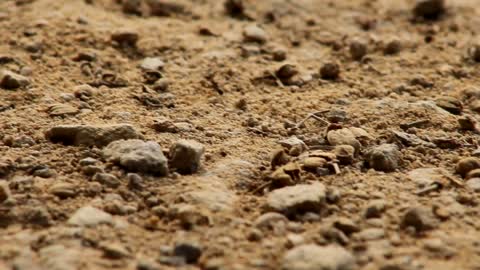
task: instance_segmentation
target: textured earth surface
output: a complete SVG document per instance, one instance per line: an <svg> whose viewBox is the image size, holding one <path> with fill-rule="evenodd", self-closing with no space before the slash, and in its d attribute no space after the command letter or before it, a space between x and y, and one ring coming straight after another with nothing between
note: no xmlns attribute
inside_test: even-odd
<svg viewBox="0 0 480 270"><path fill-rule="evenodd" d="M221 0L0 0L0 269L139 269L282 269L286 270L419 269L480 269L480 158L478 121L480 117L480 47L479 38L480 10L477 0L424 1L402 0Z"/></svg>

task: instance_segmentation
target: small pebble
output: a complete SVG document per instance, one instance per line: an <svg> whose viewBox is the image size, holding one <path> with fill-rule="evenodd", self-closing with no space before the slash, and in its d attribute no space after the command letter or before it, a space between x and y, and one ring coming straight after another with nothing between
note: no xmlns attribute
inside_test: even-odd
<svg viewBox="0 0 480 270"><path fill-rule="evenodd" d="M121 45L134 47L139 39L139 35L135 32L130 30L119 30L111 35L111 39Z"/></svg>
<svg viewBox="0 0 480 270"><path fill-rule="evenodd" d="M195 141L187 140L181 140L176 143L170 148L170 166L176 169L179 173L186 174L191 174L197 172L200 167L200 162L203 155L205 151L205 147L201 144Z"/></svg>
<svg viewBox="0 0 480 270"><path fill-rule="evenodd" d="M436 228L438 225L438 221L435 217L431 209L423 206L409 208L403 217L402 224L403 228L411 227L415 228L416 231L419 232Z"/></svg>
<svg viewBox="0 0 480 270"><path fill-rule="evenodd" d="M384 54L387 55L391 55L398 54L402 49L402 44L400 40L398 39L393 39L389 41L388 41L384 48Z"/></svg>
<svg viewBox="0 0 480 270"><path fill-rule="evenodd" d="M92 180L100 183L108 187L115 188L119 187L121 183L120 182L117 177L111 174L105 173L96 173L92 178Z"/></svg>
<svg viewBox="0 0 480 270"><path fill-rule="evenodd" d="M445 1L446 0L417 0L413 12L416 17L421 17L427 19L436 19L442 15L446 12Z"/></svg>
<svg viewBox="0 0 480 270"><path fill-rule="evenodd" d="M202 248L197 243L189 242L182 242L176 244L173 251L174 256L180 257L184 259L186 263L191 264L196 263L202 254Z"/></svg>
<svg viewBox="0 0 480 270"><path fill-rule="evenodd" d="M400 165L401 159L401 155L399 150L397 146L393 144L383 144L373 148L367 154L367 162L370 168L372 168L378 171L391 172L396 170Z"/></svg>
<svg viewBox="0 0 480 270"><path fill-rule="evenodd" d="M459 174L463 177L466 177L469 172L473 170L478 169L480 168L480 159L473 157L468 157L460 160L457 164L455 170L455 172Z"/></svg>
<svg viewBox="0 0 480 270"><path fill-rule="evenodd" d="M332 62L327 62L329 63L325 63L320 69L320 75L322 79L329 80L334 80L338 78L340 74L340 68L339 64Z"/></svg>
<svg viewBox="0 0 480 270"><path fill-rule="evenodd" d="M24 87L30 84L30 80L26 77L7 70L2 70L4 71L0 71L0 88L8 89L9 90L13 90L22 87Z"/></svg>
<svg viewBox="0 0 480 270"><path fill-rule="evenodd" d="M359 61L360 60L367 54L367 44L364 42L358 39L354 39L356 40L351 41L349 48L349 49L352 59Z"/></svg>
<svg viewBox="0 0 480 270"><path fill-rule="evenodd" d="M469 187L472 191L476 192L480 192L480 178L477 177L469 179L466 183L465 183L467 187Z"/></svg>
<svg viewBox="0 0 480 270"><path fill-rule="evenodd" d="M148 57L144 59L143 59L139 66L140 66L141 69L145 70L149 70L158 71L162 70L165 65L165 63L158 57Z"/></svg>
<svg viewBox="0 0 480 270"><path fill-rule="evenodd" d="M295 65L287 64L283 65L275 72L276 76L281 79L288 79L298 74L298 71Z"/></svg>
<svg viewBox="0 0 480 270"><path fill-rule="evenodd" d="M245 41L250 42L265 43L267 40L267 35L265 31L261 28L255 25L249 25L244 29L243 33Z"/></svg>

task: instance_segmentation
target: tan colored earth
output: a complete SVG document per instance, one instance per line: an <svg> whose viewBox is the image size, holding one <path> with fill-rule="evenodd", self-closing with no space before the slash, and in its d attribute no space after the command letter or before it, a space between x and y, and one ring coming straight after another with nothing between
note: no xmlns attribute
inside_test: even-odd
<svg viewBox="0 0 480 270"><path fill-rule="evenodd" d="M410 269L480 269L480 170L479 131L476 124L480 117L480 47L479 43L480 7L475 0L327 0L0 0L0 269L139 269L229 269L340 270L365 269L397 270Z"/></svg>

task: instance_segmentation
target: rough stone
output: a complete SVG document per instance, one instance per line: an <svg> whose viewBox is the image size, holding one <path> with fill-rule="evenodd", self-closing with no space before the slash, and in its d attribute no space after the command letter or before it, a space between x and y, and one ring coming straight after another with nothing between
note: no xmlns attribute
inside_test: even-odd
<svg viewBox="0 0 480 270"><path fill-rule="evenodd" d="M390 172L395 170L399 167L401 160L401 156L399 151L396 145L390 144L383 144L370 150L367 154L367 161L369 166L374 169L378 171Z"/></svg>
<svg viewBox="0 0 480 270"><path fill-rule="evenodd" d="M54 195L62 199L65 199L70 197L74 197L76 194L74 185L69 183L58 183L53 185L49 188L49 192Z"/></svg>
<svg viewBox="0 0 480 270"><path fill-rule="evenodd" d="M96 173L92 178L92 180L100 183L104 185L112 188L116 188L120 186L120 182L116 176L111 174L105 173Z"/></svg>
<svg viewBox="0 0 480 270"><path fill-rule="evenodd" d="M467 181L466 182L466 186L470 188L472 190L476 192L480 192L480 178L474 177L476 178L472 178Z"/></svg>
<svg viewBox="0 0 480 270"><path fill-rule="evenodd" d="M418 17L422 17L428 19L435 19L445 13L446 9L445 4L445 0L417 0L413 11L415 16Z"/></svg>
<svg viewBox="0 0 480 270"><path fill-rule="evenodd" d="M382 213L385 211L386 207L386 202L387 201L379 199L381 200L374 200L369 202L365 210L364 216L368 219L373 218L377 218L381 217Z"/></svg>
<svg viewBox="0 0 480 270"><path fill-rule="evenodd" d="M435 217L431 209L421 206L408 209L403 218L402 223L402 227L406 228L407 227L414 227L418 233L419 232L433 229L438 226L438 221Z"/></svg>
<svg viewBox="0 0 480 270"><path fill-rule="evenodd" d="M267 41L267 35L265 31L261 28L255 25L250 25L246 27L245 28L243 32L243 33L245 41L253 42L264 43Z"/></svg>
<svg viewBox="0 0 480 270"><path fill-rule="evenodd" d="M137 172L150 173L163 176L168 173L168 166L166 157L165 157L159 144L155 142L138 140L134 139L135 140L122 140L113 142L103 149L103 154L106 160L113 162L123 167L128 171Z"/></svg>
<svg viewBox="0 0 480 270"><path fill-rule="evenodd" d="M117 125L104 125L100 126L82 125L61 125L53 127L46 132L46 138L55 143L62 143L66 145L78 145L102 147L114 141L139 138L140 134L135 130L133 126L126 124L119 124Z"/></svg>
<svg viewBox="0 0 480 270"><path fill-rule="evenodd" d="M201 158L205 151L205 147L201 144L195 141L187 140L180 140L173 145L170 149L170 155L171 157L170 162L170 166L176 169L179 173L186 174L191 174L197 172L200 166Z"/></svg>
<svg viewBox="0 0 480 270"><path fill-rule="evenodd" d="M113 224L113 219L111 215L97 208L90 206L85 206L80 208L71 216L67 222L69 224L83 227L87 227L96 226L100 224Z"/></svg>
<svg viewBox="0 0 480 270"><path fill-rule="evenodd" d="M479 169L480 167L480 159L473 157L468 157L460 160L457 164L455 169L456 173L460 174L462 177L466 177L469 172L475 169Z"/></svg>
<svg viewBox="0 0 480 270"><path fill-rule="evenodd" d="M175 256L180 257L184 259L186 263L193 264L191 263L196 263L202 254L202 249L197 243L189 242L180 242L182 243L177 243L174 248L173 252Z"/></svg>
<svg viewBox="0 0 480 270"><path fill-rule="evenodd" d="M335 228L339 229L340 230L347 235L361 231L357 223L352 220L348 218L338 218L333 224Z"/></svg>
<svg viewBox="0 0 480 270"><path fill-rule="evenodd" d="M349 48L352 59L357 60L357 61L362 59L367 53L367 44L364 42L358 39L354 39L350 44L350 46Z"/></svg>
<svg viewBox="0 0 480 270"><path fill-rule="evenodd" d="M3 70L1 71L0 72L0 88L8 89L11 90L26 86L30 84L30 80L26 77L12 72L7 70Z"/></svg>
<svg viewBox="0 0 480 270"><path fill-rule="evenodd" d="M165 63L158 57L148 57L144 59L143 60L140 64L140 68L144 70L148 70L159 71L164 68Z"/></svg>
<svg viewBox="0 0 480 270"><path fill-rule="evenodd" d="M294 248L285 254L282 261L282 270L353 270L355 267L355 260L352 254L342 247L332 245L323 247L312 244L305 244Z"/></svg>
<svg viewBox="0 0 480 270"><path fill-rule="evenodd" d="M327 133L327 139L330 144L334 146L341 145L349 145L355 148L356 151L359 151L361 147L360 143L356 138L354 134L351 130L347 128L343 128L343 129L332 130Z"/></svg>
<svg viewBox="0 0 480 270"><path fill-rule="evenodd" d="M267 209L271 211L281 212L288 216L291 216L298 213L311 212L309 211L318 212L323 206L326 199L326 190L324 185L320 183L314 183L312 184L303 184L294 186L290 186L275 190L270 193L267 198Z"/></svg>

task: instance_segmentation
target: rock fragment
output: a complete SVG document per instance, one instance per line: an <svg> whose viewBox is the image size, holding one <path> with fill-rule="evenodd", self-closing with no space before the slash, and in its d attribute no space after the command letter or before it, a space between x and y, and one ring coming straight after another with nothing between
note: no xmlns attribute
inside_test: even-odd
<svg viewBox="0 0 480 270"><path fill-rule="evenodd" d="M196 263L202 254L202 248L197 243L189 242L182 242L176 244L173 251L174 256L180 257L184 259L186 263L190 264L195 263Z"/></svg>
<svg viewBox="0 0 480 270"><path fill-rule="evenodd" d="M480 192L480 178L476 177L474 178L472 178L465 182L466 186L475 192Z"/></svg>
<svg viewBox="0 0 480 270"><path fill-rule="evenodd" d="M360 230L360 228L357 223L352 220L348 218L338 218L333 224L335 228L339 229L341 231L347 235L361 231Z"/></svg>
<svg viewBox="0 0 480 270"><path fill-rule="evenodd" d="M95 146L102 147L114 141L122 139L130 139L137 138L140 136L132 126L127 124L119 124L117 125L105 125L101 126L79 125L61 125L53 127L46 132L46 138L55 143L62 143L66 145L74 145Z"/></svg>
<svg viewBox="0 0 480 270"><path fill-rule="evenodd" d="M191 174L197 172L200 166L200 162L203 155L205 151L205 147L200 143L190 140L180 140L173 145L170 149L170 166L176 169L179 173L186 174Z"/></svg>
<svg viewBox="0 0 480 270"><path fill-rule="evenodd" d="M367 54L367 44L363 41L359 39L354 39L350 44L349 48L350 54L353 60L359 61L360 60Z"/></svg>
<svg viewBox="0 0 480 270"><path fill-rule="evenodd" d="M106 173L96 173L92 178L92 180L100 183L108 187L115 188L119 187L121 183L120 182L118 178L114 175Z"/></svg>
<svg viewBox="0 0 480 270"><path fill-rule="evenodd" d="M111 35L111 40L114 41L123 46L128 46L135 47L137 42L139 39L139 34L131 30L120 30L118 31L117 31Z"/></svg>
<svg viewBox="0 0 480 270"><path fill-rule="evenodd" d="M378 171L391 172L395 170L399 167L401 160L401 156L399 151L396 145L392 144L383 144L370 150L367 154L367 162L370 167Z"/></svg>
<svg viewBox="0 0 480 270"><path fill-rule="evenodd" d="M245 41L250 42L265 43L267 40L267 35L265 31L261 28L255 25L250 25L244 28L243 34Z"/></svg>
<svg viewBox="0 0 480 270"><path fill-rule="evenodd" d="M83 227L87 227L96 226L100 224L113 224L113 219L111 215L101 210L91 206L84 206L76 211L69 219L67 222L69 224Z"/></svg>
<svg viewBox="0 0 480 270"><path fill-rule="evenodd" d="M158 57L148 57L144 59L143 59L139 66L142 70L151 71L158 71L162 70L165 65L165 63Z"/></svg>
<svg viewBox="0 0 480 270"><path fill-rule="evenodd" d="M266 207L268 210L282 213L288 216L292 216L296 214L301 214L307 212L318 212L324 206L326 198L326 190L324 185L320 183L314 183L310 184L303 184L286 187L272 191L267 197L267 203Z"/></svg>
<svg viewBox="0 0 480 270"><path fill-rule="evenodd" d="M329 80L336 80L340 75L340 67L338 63L332 62L326 62L320 69L320 75L322 79Z"/></svg>
<svg viewBox="0 0 480 270"><path fill-rule="evenodd" d="M456 173L461 175L462 177L466 177L469 172L473 170L478 169L480 168L480 159L479 159L475 157L468 157L460 160L457 164L455 169Z"/></svg>
<svg viewBox="0 0 480 270"><path fill-rule="evenodd" d="M436 19L442 15L446 12L445 0L417 0L413 12L416 17L421 17L427 19Z"/></svg>
<svg viewBox="0 0 480 270"><path fill-rule="evenodd" d="M168 173L168 166L166 157L165 157L159 144L153 141L144 141L136 139L130 140L121 140L113 142L103 149L103 155L106 160L117 164L132 172L138 172L149 173L157 175L164 176Z"/></svg>
<svg viewBox="0 0 480 270"><path fill-rule="evenodd" d="M282 261L282 270L353 270L355 267L355 260L352 254L345 249L339 246L330 245L324 247L312 244L305 244L294 248L285 254Z"/></svg>
<svg viewBox="0 0 480 270"><path fill-rule="evenodd" d="M361 147L361 143L357 140L355 135L352 131L351 129L345 128L341 128L343 129L330 130L327 134L327 141L328 141L330 145L334 146L341 145L349 145L353 147L357 152L359 151Z"/></svg>
<svg viewBox="0 0 480 270"><path fill-rule="evenodd" d="M383 50L384 54L387 55L391 55L398 54L402 49L402 44L400 40L395 38L387 42Z"/></svg>
<svg viewBox="0 0 480 270"><path fill-rule="evenodd" d="M0 71L0 88L8 89L9 90L13 90L22 87L24 87L30 84L30 80L26 77L7 70L4 70Z"/></svg>
<svg viewBox="0 0 480 270"><path fill-rule="evenodd" d="M58 183L53 185L49 188L49 192L54 195L60 198L61 199L65 199L70 197L74 197L76 194L74 185L69 183Z"/></svg>
<svg viewBox="0 0 480 270"><path fill-rule="evenodd" d="M421 206L413 207L407 210L407 211L403 217L402 223L402 227L406 228L409 227L413 227L418 232L429 230L433 229L438 226L438 221L435 217L431 209Z"/></svg>

